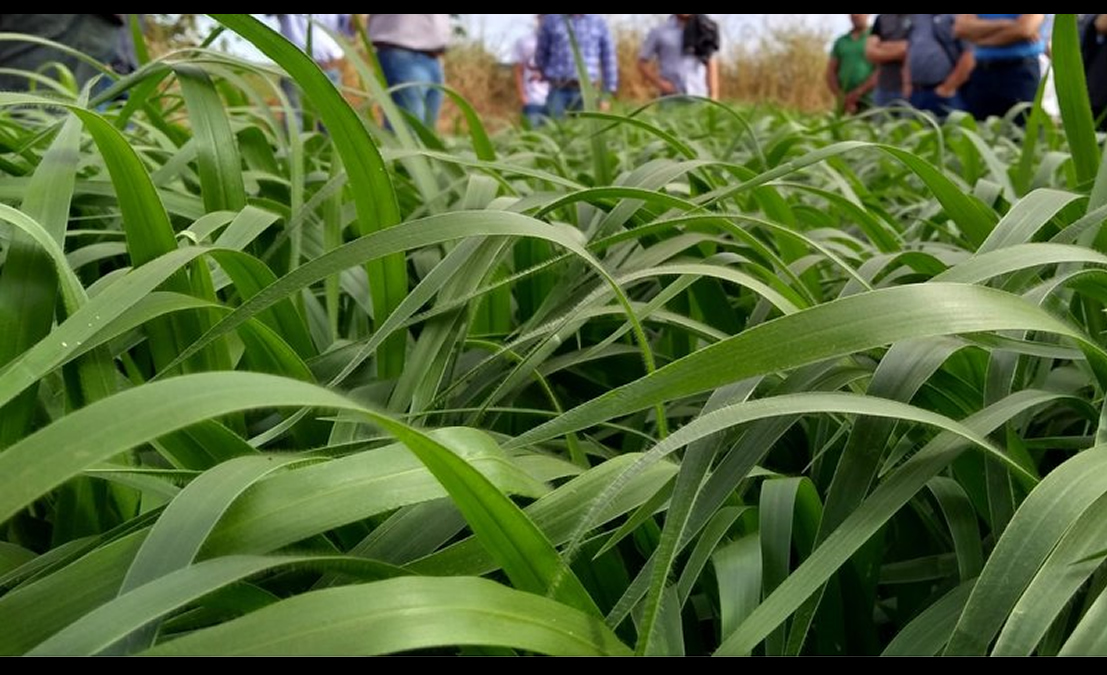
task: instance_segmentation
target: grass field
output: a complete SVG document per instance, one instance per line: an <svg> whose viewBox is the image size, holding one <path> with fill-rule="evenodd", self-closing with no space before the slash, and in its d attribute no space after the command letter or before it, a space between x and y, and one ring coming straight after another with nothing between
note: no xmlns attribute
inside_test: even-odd
<svg viewBox="0 0 1107 675"><path fill-rule="evenodd" d="M207 50L167 54L119 83L131 96L106 108L61 84L53 95L0 94L0 355L0 654L890 654L1107 654L1107 435L1106 418L1107 180L1083 85L1073 15L1058 15L1053 41L1063 124L1034 111L1026 131L1003 119L844 118L765 105L754 108L695 102L679 109L594 112L538 132L490 131L463 96L456 136L404 125L365 60L352 61L366 94L351 105L303 54L246 15L214 15L294 76L328 132L288 129L255 67ZM384 132L364 114L378 101L398 133Z"/></svg>

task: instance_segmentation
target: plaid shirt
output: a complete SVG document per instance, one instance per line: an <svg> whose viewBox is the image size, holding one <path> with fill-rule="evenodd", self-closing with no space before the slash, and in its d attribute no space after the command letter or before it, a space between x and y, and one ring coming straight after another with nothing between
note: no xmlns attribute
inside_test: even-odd
<svg viewBox="0 0 1107 675"><path fill-rule="evenodd" d="M615 93L618 83L618 71L614 44L606 22L599 14L568 15L552 14L544 18L539 28L535 62L546 78L555 84L559 81L576 81L578 77L565 19L568 16L579 45L581 55L590 79L594 81L601 79L606 90Z"/></svg>

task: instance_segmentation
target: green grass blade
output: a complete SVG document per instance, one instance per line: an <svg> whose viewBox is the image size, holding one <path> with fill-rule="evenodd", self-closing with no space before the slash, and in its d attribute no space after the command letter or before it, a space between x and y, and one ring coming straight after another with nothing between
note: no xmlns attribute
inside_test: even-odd
<svg viewBox="0 0 1107 675"><path fill-rule="evenodd" d="M128 274L105 289L86 303L48 336L0 370L0 403L6 403L81 350L82 344L91 339L109 323L119 317L157 287L175 274L185 265L203 254L204 249L178 249Z"/></svg>
<svg viewBox="0 0 1107 675"><path fill-rule="evenodd" d="M826 507L820 527L820 540L837 527L866 497L877 477L882 457L896 423L888 418L863 418L856 421L836 466L826 497ZM905 402L910 401L950 356L963 347L961 342L940 336L936 338L907 340L893 345L884 356L875 371L866 393L872 396Z"/></svg>
<svg viewBox="0 0 1107 675"><path fill-rule="evenodd" d="M1062 656L1102 656L1107 655L1107 631L1103 630L1104 622L1107 618L1107 590L1101 592L1079 623L1073 630L1069 638L1065 643L1058 654Z"/></svg>
<svg viewBox="0 0 1107 675"><path fill-rule="evenodd" d="M971 580L961 584L928 607L903 628L882 652L882 656L935 656L942 651L965 604L975 582Z"/></svg>
<svg viewBox="0 0 1107 675"><path fill-rule="evenodd" d="M951 479L939 477L932 480L928 486L938 502L949 528L958 562L959 577L963 582L974 579L979 575L984 563L984 557L976 514L969 498L961 486Z"/></svg>
<svg viewBox="0 0 1107 675"><path fill-rule="evenodd" d="M712 559L718 581L718 585L721 619L721 630L728 635L760 604L763 572L762 565L762 554L759 535L755 532L717 550Z"/></svg>
<svg viewBox="0 0 1107 675"><path fill-rule="evenodd" d="M8 621L6 630L0 632L0 655L18 655L24 653L66 626L115 597L128 565L142 543L145 532L139 532L99 547L58 571L9 592L0 599L0 617L19 617L18 621Z"/></svg>
<svg viewBox="0 0 1107 675"><path fill-rule="evenodd" d="M363 235L393 226L401 220L395 191L381 155L362 122L315 63L304 53L271 29L249 15L213 14L213 18L243 37L284 68L293 78L312 102L332 136L343 140L335 145L347 172L358 215L357 226L359 233ZM407 277L403 256L392 254L367 265L374 302L375 321L379 324L397 307L407 293ZM378 360L378 371L384 377L395 377L403 370L405 339L398 334L381 348L385 351Z"/></svg>
<svg viewBox="0 0 1107 675"><path fill-rule="evenodd" d="M191 564L217 523L234 501L255 482L297 460L282 460L267 456L249 456L231 460L201 474L174 498L162 513L130 566L120 590L121 595L133 589Z"/></svg>
<svg viewBox="0 0 1107 675"><path fill-rule="evenodd" d="M323 280L330 275L353 266L419 247L429 246L467 237L488 236L507 236L530 237L556 243L582 259L607 280L614 292L621 295L621 291L599 262L582 246L578 232L565 226L552 226L521 215L495 211L457 212L414 220L362 237L301 266L246 301L230 315L221 321L201 339L182 353L179 359L184 360L232 330L250 317L303 288Z"/></svg>
<svg viewBox="0 0 1107 675"><path fill-rule="evenodd" d="M946 649L947 654L984 654L1014 607L1047 557L1073 522L1107 491L1107 449L1097 448L1077 455L1049 474L1023 502L986 563Z"/></svg>
<svg viewBox="0 0 1107 675"><path fill-rule="evenodd" d="M1016 328L1054 332L1081 340L1078 332L1018 298L986 288L948 284L927 284L916 286L887 289L837 300L751 328L739 335L703 349L658 370L652 374L592 400L515 438L508 446L517 447L540 442L663 402L714 388L755 375L791 368L909 338ZM789 344L789 350L779 350L780 344ZM1087 349L1099 352L1083 339Z"/></svg>
<svg viewBox="0 0 1107 675"><path fill-rule="evenodd" d="M49 332L53 318L59 282L76 297L80 284L64 278L69 269L57 260L51 261L42 246L43 242L35 243L26 232L14 235L7 251L3 267L0 271L0 334L7 336L0 343L0 365L4 365L28 349ZM69 118L35 172L23 201L24 214L42 224L44 235L60 248L69 216L69 204L74 188L78 159L77 153L80 137L80 122L75 118ZM0 449L6 447L30 430L37 389L33 388L14 401L0 408Z"/></svg>
<svg viewBox="0 0 1107 675"><path fill-rule="evenodd" d="M717 651L720 655L748 653L788 617L822 587L829 577L868 541L888 520L935 476L959 455L965 445L949 436L939 436L884 480L861 506L856 510L767 598L736 631L725 637ZM977 433L987 434L1013 417L1036 406L1056 400L1056 396L1037 392L1020 392L964 420L963 424Z"/></svg>
<svg viewBox="0 0 1107 675"><path fill-rule="evenodd" d="M254 487L233 504L205 545L202 557L238 553L262 554L307 539L315 535L407 506L444 499L448 494L403 445L394 444L272 476ZM480 444L481 434L463 429L450 428L428 432L431 436L454 447L465 460L487 477L502 491L532 499L541 497L549 491L513 463L505 460L498 448L486 439ZM468 434L468 442L460 445L452 441L460 434Z"/></svg>
<svg viewBox="0 0 1107 675"><path fill-rule="evenodd" d="M472 578L406 578L307 593L281 602L237 620L160 645L148 654L169 655L203 654L314 655L362 655L385 654L426 648L465 645L506 646L549 655L626 655L630 652L598 619L545 598L502 587L494 582Z"/></svg>
<svg viewBox="0 0 1107 675"><path fill-rule="evenodd" d="M813 483L808 478L781 478L766 480L762 485L758 509L762 578L762 597L767 597L790 574L793 546L800 552L805 549L803 538L804 518L821 510L818 494ZM784 655L786 638L785 631L781 628L766 639L766 655ZM812 529L809 535L814 535L816 529Z"/></svg>
<svg viewBox="0 0 1107 675"><path fill-rule="evenodd" d="M27 654L31 656L89 656L109 651L131 633L156 624L169 613L235 582L271 569L291 566L310 569L340 568L344 573L372 580L402 575L402 570L371 561L342 558L232 556L203 562L174 571L129 591L90 612L40 644ZM124 651L130 653L134 648L150 646L131 644Z"/></svg>
<svg viewBox="0 0 1107 675"><path fill-rule="evenodd" d="M211 79L205 71L194 65L181 64L173 66L189 112L189 117L196 145L202 196L205 209L209 211L229 210L238 211L246 205L246 194L242 174L242 164L237 148L237 141L232 131L221 100Z"/></svg>
<svg viewBox="0 0 1107 675"><path fill-rule="evenodd" d="M1051 48L1051 56L1055 64L1054 73L1063 126L1068 140L1078 183L1083 184L1091 183L1096 177L1100 163L1100 150L1096 137L1081 54L1080 37L1078 33L1076 14L1057 14L1054 21Z"/></svg>
<svg viewBox="0 0 1107 675"><path fill-rule="evenodd" d="M1065 534L1019 599L998 638L992 653L998 656L1031 655L1073 596L1101 564L1102 559L1097 555L1107 534L1107 499L1099 498Z"/></svg>
<svg viewBox="0 0 1107 675"><path fill-rule="evenodd" d="M212 417L252 408L290 406L336 408L357 411L396 436L420 459L449 492L475 532L517 585L526 590L551 594L585 610L595 610L590 598L538 528L497 487L459 456L429 436L382 415L363 408L332 392L296 381L248 373L212 373L172 379L126 391L67 416L9 449L0 458L0 522L5 521L29 502L84 469L143 442ZM481 434L455 434L452 442L464 445L483 442ZM125 430L111 424L110 420L128 419Z"/></svg>
<svg viewBox="0 0 1107 675"><path fill-rule="evenodd" d="M1052 218L1069 204L1081 197L1071 192L1047 189L1040 189L1032 192L1017 202L999 222L988 237L976 250L980 254L1029 242L1034 235L1049 223Z"/></svg>

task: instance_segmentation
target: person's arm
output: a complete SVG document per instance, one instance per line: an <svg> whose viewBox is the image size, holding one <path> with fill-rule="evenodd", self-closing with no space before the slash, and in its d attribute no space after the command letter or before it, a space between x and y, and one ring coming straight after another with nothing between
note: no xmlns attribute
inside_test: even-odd
<svg viewBox="0 0 1107 675"><path fill-rule="evenodd" d="M1045 14L1022 14L1010 24L1005 26L995 33L991 39L981 42L981 46L1003 46L1020 42L1034 42L1042 39L1041 30L1045 18Z"/></svg>
<svg viewBox="0 0 1107 675"><path fill-rule="evenodd" d="M870 62L877 65L900 62L905 61L908 42L904 40L884 40L878 35L871 35L866 39L865 56Z"/></svg>
<svg viewBox="0 0 1107 675"><path fill-rule="evenodd" d="M525 92L526 79L525 74L525 65L520 62L515 62L513 69L517 95L520 105L525 105L527 102Z"/></svg>
<svg viewBox="0 0 1107 675"><path fill-rule="evenodd" d="M833 55L828 60L825 76L826 82L829 89L836 98L840 98L842 94L837 74L839 65L839 61L837 57Z"/></svg>
<svg viewBox="0 0 1107 675"><path fill-rule="evenodd" d="M660 76L659 69L654 62L658 55L658 31L654 28L648 34L639 52L639 57L637 63L638 70L644 79L664 95L672 94L675 90L675 85Z"/></svg>
<svg viewBox="0 0 1107 675"><path fill-rule="evenodd" d="M979 45L982 40L990 39L1001 30L1013 24L1013 19L982 19L976 14L958 14L955 19L954 28L954 36Z"/></svg>
<svg viewBox="0 0 1107 675"><path fill-rule="evenodd" d="M707 83L708 97L712 100L716 101L720 100L719 77L719 70L718 59L713 55L709 60L707 64Z"/></svg>
<svg viewBox="0 0 1107 675"><path fill-rule="evenodd" d="M1004 46L1020 42L1041 40L1040 30L1045 18L1045 14L1022 14L1016 19L981 19L976 15L961 14L956 18L954 28L955 36L967 40L979 46L994 47Z"/></svg>
<svg viewBox="0 0 1107 675"><path fill-rule="evenodd" d="M876 88L878 73L875 69L872 74L860 85L849 92L844 96L845 112L852 113L856 112L861 98Z"/></svg>
<svg viewBox="0 0 1107 675"><path fill-rule="evenodd" d="M901 94L904 100L909 100L911 96L913 88L909 63L909 49L904 55L901 71Z"/></svg>
<svg viewBox="0 0 1107 675"><path fill-rule="evenodd" d="M958 60L953 69L944 81L935 88L935 93L944 98L949 98L955 95L960 88L967 82L975 66L975 58L971 49L965 49Z"/></svg>
<svg viewBox="0 0 1107 675"><path fill-rule="evenodd" d="M1097 32L1101 34L1107 34L1107 14L1098 14L1094 20L1094 26Z"/></svg>
<svg viewBox="0 0 1107 675"><path fill-rule="evenodd" d="M675 87L672 83L660 76L658 69L652 61L640 58L637 63L638 70L642 77L662 94L667 95L675 92Z"/></svg>

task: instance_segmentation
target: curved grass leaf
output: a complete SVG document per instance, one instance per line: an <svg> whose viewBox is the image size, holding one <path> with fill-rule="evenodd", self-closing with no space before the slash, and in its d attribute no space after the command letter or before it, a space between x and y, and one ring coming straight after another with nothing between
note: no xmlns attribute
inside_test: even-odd
<svg viewBox="0 0 1107 675"><path fill-rule="evenodd" d="M986 563L945 651L949 654L984 654L1009 614L1057 543L1076 519L1107 491L1107 449L1099 447L1079 454L1051 472L1023 502Z"/></svg>
<svg viewBox="0 0 1107 675"><path fill-rule="evenodd" d="M33 434L0 455L0 523L8 519L28 503L88 467L143 442L212 417L251 408L291 406L335 408L356 411L396 436L420 459L450 493L469 523L516 584L526 590L549 593L585 610L595 609L589 596L533 522L499 490L461 458L429 436L323 389L291 380L249 373L212 373L177 378L128 390L78 411ZM125 431L104 423L125 416L130 421Z"/></svg>
<svg viewBox="0 0 1107 675"><path fill-rule="evenodd" d="M630 651L597 619L548 599L502 587L494 582L472 578L410 578L312 592L288 599L237 620L159 645L147 654L156 655L246 654L269 655L371 655L447 646L474 645L506 646L549 655L627 655Z"/></svg>
<svg viewBox="0 0 1107 675"><path fill-rule="evenodd" d="M403 574L402 570L376 562L348 558L231 556L203 562L176 570L123 593L112 601L100 606L41 643L27 654L33 656L61 656L94 655L104 652L125 639L128 635L156 622L171 612L240 580L276 568L293 566L298 568L317 569L339 568L346 574L368 579L382 579ZM124 651L129 652L139 645L132 644Z"/></svg>
<svg viewBox="0 0 1107 675"><path fill-rule="evenodd" d="M357 226L360 234L364 235L398 224L400 217L396 194L381 155L361 121L316 64L302 51L256 19L248 15L212 14L213 18L243 37L284 68L313 103L331 134L343 140L335 145L348 175L358 215ZM399 305L407 291L407 278L403 257L392 254L367 265L374 301L375 321L379 324ZM382 347L384 352L378 360L378 370L383 377L396 377L404 366L404 342L402 336L396 336Z"/></svg>
<svg viewBox="0 0 1107 675"><path fill-rule="evenodd" d="M963 443L948 436L939 436L887 477L873 492L793 573L732 633L725 637L717 651L720 655L748 653L819 589L834 572L842 565L930 480L955 459L964 448ZM978 433L987 434L1013 417L1045 403L1057 400L1057 396L1038 392L1020 392L967 418L962 424Z"/></svg>
<svg viewBox="0 0 1107 675"><path fill-rule="evenodd" d="M656 404L704 391L751 376L799 366L906 339L927 336L1010 329L1042 330L1076 338L1102 363L1101 351L1070 327L1016 297L986 288L948 284L930 284L879 290L862 295L844 298L770 321L662 367L654 373L583 404L515 438L507 447L517 447L542 441ZM779 350L780 344L788 344L788 350Z"/></svg>

